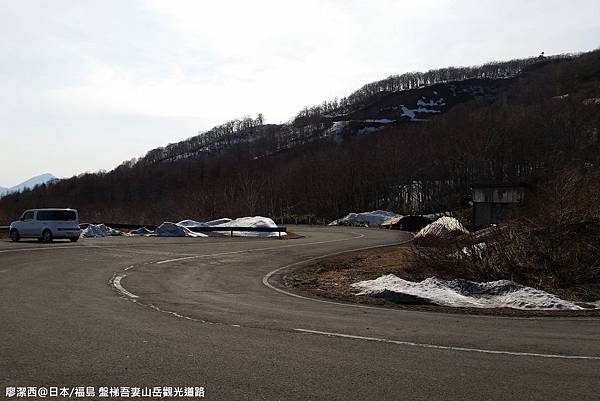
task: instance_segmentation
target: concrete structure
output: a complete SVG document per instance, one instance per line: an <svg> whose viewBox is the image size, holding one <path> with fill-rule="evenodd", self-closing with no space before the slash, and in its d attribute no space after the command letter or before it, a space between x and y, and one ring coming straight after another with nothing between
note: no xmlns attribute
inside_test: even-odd
<svg viewBox="0 0 600 401"><path fill-rule="evenodd" d="M517 205L523 201L528 189L527 185L523 184L513 184L504 183L500 184L477 184L472 186L473 214L473 226L481 227L496 223L507 216Z"/></svg>

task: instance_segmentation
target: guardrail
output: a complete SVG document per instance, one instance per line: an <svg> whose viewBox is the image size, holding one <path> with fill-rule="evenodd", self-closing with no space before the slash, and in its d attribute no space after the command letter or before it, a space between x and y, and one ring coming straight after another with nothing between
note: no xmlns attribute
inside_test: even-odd
<svg viewBox="0 0 600 401"><path fill-rule="evenodd" d="M230 232L230 236L233 237L233 232L278 232L280 239L283 233L287 233L287 227L188 227L191 231L200 233L205 232Z"/></svg>
<svg viewBox="0 0 600 401"><path fill-rule="evenodd" d="M4 233L4 232L8 233L9 229L9 226L0 226L0 233Z"/></svg>

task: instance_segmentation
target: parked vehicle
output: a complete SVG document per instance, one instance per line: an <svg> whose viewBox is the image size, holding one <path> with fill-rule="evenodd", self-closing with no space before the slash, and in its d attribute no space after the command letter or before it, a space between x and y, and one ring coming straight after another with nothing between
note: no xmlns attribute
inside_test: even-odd
<svg viewBox="0 0 600 401"><path fill-rule="evenodd" d="M53 209L31 209L24 212L19 220L12 222L9 229L10 237L14 242L18 241L22 238L36 238L40 241L47 242L51 242L55 239L66 238L75 243L79 238L81 232L79 224L79 218L77 210L73 209Z"/></svg>

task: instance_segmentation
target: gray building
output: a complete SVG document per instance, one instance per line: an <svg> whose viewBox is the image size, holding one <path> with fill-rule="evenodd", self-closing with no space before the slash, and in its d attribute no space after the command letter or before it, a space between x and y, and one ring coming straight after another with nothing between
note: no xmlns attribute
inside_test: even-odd
<svg viewBox="0 0 600 401"><path fill-rule="evenodd" d="M497 223L505 217L519 204L523 201L528 191L528 186L524 184L514 184L502 183L500 184L477 184L472 186L473 216L473 225L479 227L486 226Z"/></svg>

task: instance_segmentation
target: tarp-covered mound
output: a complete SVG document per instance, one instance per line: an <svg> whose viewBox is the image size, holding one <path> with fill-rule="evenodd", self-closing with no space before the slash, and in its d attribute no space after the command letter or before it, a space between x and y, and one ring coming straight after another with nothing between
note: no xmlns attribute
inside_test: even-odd
<svg viewBox="0 0 600 401"><path fill-rule="evenodd" d="M208 226L214 226L222 224L231 222L233 220L229 218L221 218L219 219L213 220L203 223L206 224Z"/></svg>
<svg viewBox="0 0 600 401"><path fill-rule="evenodd" d="M333 221L328 225L335 226L355 226L378 227L387 220L402 216L390 211L376 210L375 211L358 213L350 213L344 217Z"/></svg>
<svg viewBox="0 0 600 401"><path fill-rule="evenodd" d="M239 218L218 224L214 224L213 227L223 228L226 230L221 233L227 233L227 227L254 227L273 228L277 228L277 226L273 220L269 218L260 216L256 216L254 217L247 217ZM279 232L256 231L234 231L233 236L252 237L279 237ZM280 235L287 235L283 231Z"/></svg>
<svg viewBox="0 0 600 401"><path fill-rule="evenodd" d="M457 219L445 216L438 219L437 220L421 229L414 237L414 243L421 245L449 241L465 234L469 233Z"/></svg>
<svg viewBox="0 0 600 401"><path fill-rule="evenodd" d="M177 223L165 222L160 225L153 231L143 227L130 231L127 235L136 236L182 237L198 237L229 236L231 232L230 228L246 227L251 228L278 228L273 220L266 217L256 216L254 217L244 217L233 220L229 218L222 218L206 222L201 222L189 219L183 220ZM107 227L104 224L96 226L90 224L90 227L82 232L82 236L93 237L116 235L121 235L121 232ZM233 236L252 237L275 237L279 236L279 232L263 231L233 231ZM217 231L195 232L194 228L208 228L211 227L222 228L224 231ZM283 231L282 236L287 235Z"/></svg>
<svg viewBox="0 0 600 401"><path fill-rule="evenodd" d="M516 283L511 281L503 280L488 282L474 282L463 280L442 280L434 277L426 279L420 282L410 282L391 274L382 276L374 280L363 281L352 284L352 287L362 291L358 295L365 295L388 299L395 302L420 303L454 307L497 308L507 308L537 310L579 310L583 308L569 301L563 300L552 294Z"/></svg>
<svg viewBox="0 0 600 401"><path fill-rule="evenodd" d="M191 219L181 221L176 224L182 226L189 228L192 232L194 228L203 227L209 227L231 221L231 219L225 218L220 219L207 222L200 222L193 220L189 220ZM220 232L216 232L206 231L208 232L203 232L204 236L213 237L221 237L226 235Z"/></svg>
<svg viewBox="0 0 600 401"><path fill-rule="evenodd" d="M80 237L85 238L93 238L113 236L117 236L122 235L122 232L108 227L104 224L89 224L86 228L81 231Z"/></svg>
<svg viewBox="0 0 600 401"><path fill-rule="evenodd" d="M188 228L182 225L170 222L164 222L154 230L153 234L154 236L169 237L206 237L208 236L202 233L197 233L192 231Z"/></svg>
<svg viewBox="0 0 600 401"><path fill-rule="evenodd" d="M184 220L177 223L176 224L181 226L188 227L208 227L208 225L206 223L188 219L189 220Z"/></svg>
<svg viewBox="0 0 600 401"><path fill-rule="evenodd" d="M127 234L134 236L148 236L154 233L150 230L145 227L142 227L134 230L132 230Z"/></svg>

